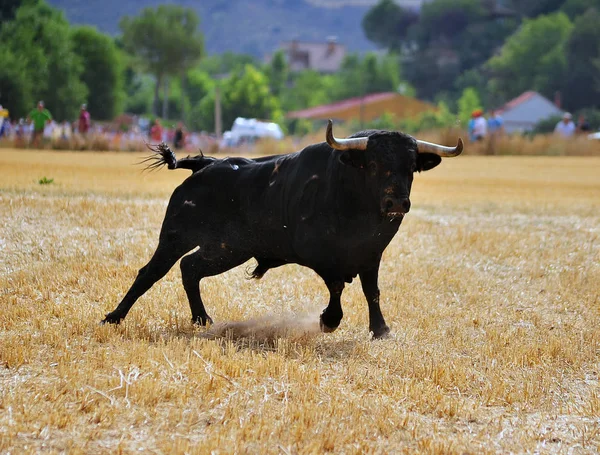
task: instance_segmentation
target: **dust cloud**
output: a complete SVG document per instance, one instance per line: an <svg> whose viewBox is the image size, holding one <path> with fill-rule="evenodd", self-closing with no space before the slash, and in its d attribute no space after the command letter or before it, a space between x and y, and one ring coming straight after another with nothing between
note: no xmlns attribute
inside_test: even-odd
<svg viewBox="0 0 600 455"><path fill-rule="evenodd" d="M313 337L320 333L319 320L320 310L309 313L298 314L290 313L273 316L265 316L244 321L235 321L215 323L205 332L204 336L211 338L226 338L235 340L240 339L251 339L260 342L271 342L280 338L284 338L294 340L299 340Z"/></svg>

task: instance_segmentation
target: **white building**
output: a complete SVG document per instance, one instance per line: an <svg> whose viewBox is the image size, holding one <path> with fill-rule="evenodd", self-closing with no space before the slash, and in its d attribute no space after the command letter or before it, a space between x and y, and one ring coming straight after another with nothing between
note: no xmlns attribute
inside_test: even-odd
<svg viewBox="0 0 600 455"><path fill-rule="evenodd" d="M564 112L549 100L538 93L533 91L527 91L516 98L510 101L500 108L496 110L503 119L506 133L520 133L530 131L540 121L548 118L552 116L561 116Z"/></svg>

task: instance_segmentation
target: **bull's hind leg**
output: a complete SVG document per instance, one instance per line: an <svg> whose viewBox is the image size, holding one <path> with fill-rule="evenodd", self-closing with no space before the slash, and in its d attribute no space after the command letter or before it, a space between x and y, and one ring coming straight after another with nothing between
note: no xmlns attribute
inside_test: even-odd
<svg viewBox="0 0 600 455"><path fill-rule="evenodd" d="M362 272L359 274L363 291L368 303L369 313L369 329L373 334L373 339L383 338L388 337L390 330L385 321L380 308L380 291L378 287L378 273L379 265L368 271Z"/></svg>
<svg viewBox="0 0 600 455"><path fill-rule="evenodd" d="M153 256L146 266L139 270L137 277L124 298L114 310L106 316L102 323L118 323L124 319L136 300L146 292L159 280L166 274L181 256L192 248L185 246L180 242L178 242L161 239L158 247Z"/></svg>
<svg viewBox="0 0 600 455"><path fill-rule="evenodd" d="M251 256L239 255L233 255L229 252L225 251L213 252L213 254L201 247L201 249L183 258L180 263L183 285L188 298L192 315L192 322L203 326L213 322L206 310L200 294L200 280L205 277L217 275L229 270L239 265L248 260Z"/></svg>
<svg viewBox="0 0 600 455"><path fill-rule="evenodd" d="M341 295L345 286L345 282L343 280L335 279L324 279L330 293L330 299L327 307L320 316L320 325L321 331L328 333L336 330L340 323L343 317L343 313L341 305Z"/></svg>

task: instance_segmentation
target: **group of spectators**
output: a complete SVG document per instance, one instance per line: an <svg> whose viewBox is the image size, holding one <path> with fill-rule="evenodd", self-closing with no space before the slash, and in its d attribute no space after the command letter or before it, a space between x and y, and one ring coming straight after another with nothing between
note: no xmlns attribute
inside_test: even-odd
<svg viewBox="0 0 600 455"><path fill-rule="evenodd" d="M583 115L579 116L577 124L573 123L572 116L570 113L566 112L563 116L562 120L557 123L555 127L554 132L564 138L569 138L577 134L587 133L591 133L591 127Z"/></svg>
<svg viewBox="0 0 600 455"><path fill-rule="evenodd" d="M155 143L164 142L172 143L176 149L184 149L186 146L187 133L182 122L178 122L175 129L165 129L158 118L155 120L153 125L150 129L150 134L149 134L151 141Z"/></svg>
<svg viewBox="0 0 600 455"><path fill-rule="evenodd" d="M504 121L497 111L492 112L488 120L481 109L473 111L468 126L469 141L476 142L489 139L492 149L496 139L504 133ZM580 115L577 124L574 124L571 113L565 112L562 119L556 125L553 132L563 138L569 138L580 133L589 133L591 129L590 125L582 114Z"/></svg>
<svg viewBox="0 0 600 455"><path fill-rule="evenodd" d="M485 118L482 110L478 109L472 112L471 118L468 124L468 132L470 140L473 142L481 141L485 139L489 136L491 137L500 135L504 130L504 123L498 112L493 112L488 120Z"/></svg>
<svg viewBox="0 0 600 455"><path fill-rule="evenodd" d="M0 106L0 139L4 137L14 138L16 146L29 144L35 148L39 147L44 139L63 139L67 140L76 135L85 141L88 134L92 133L103 138L116 148L123 148L122 141L143 143L148 138L152 143L166 142L173 144L176 149L196 148L213 144L215 139L205 134L187 133L182 122L178 122L174 128L165 128L158 117L149 129L147 138L137 126L133 126L126 132L104 127L97 127L92 130L91 119L86 104L81 105L78 120L72 123L66 122L59 124L53 120L51 113L45 106L43 101L39 101L35 109L30 112L26 119L21 119L17 122L10 122L7 111ZM473 111L468 126L469 139L473 142L477 142L486 140L492 153L497 140L504 132L504 121L497 111L492 112L487 120L481 109ZM555 126L554 133L564 138L569 138L579 133L589 133L591 129L584 116L580 115L576 125L570 113L564 113L563 118Z"/></svg>
<svg viewBox="0 0 600 455"><path fill-rule="evenodd" d="M25 118L11 122L7 111L0 106L0 139L7 138L14 141L15 146L19 147L28 145L34 148L38 148L46 143L77 138L76 145L81 146L87 142L96 142L112 150L135 150L145 148L145 142L155 143L164 142L171 144L177 149L199 150L197 148L210 148L216 144L216 139L208 134L200 133L188 133L181 121L172 127L163 126L158 117L153 123L149 129L143 128L135 122L124 128L118 124L92 124L90 114L85 104L81 105L79 115L76 121L59 123L54 120L52 114L45 106L43 101L39 101L37 105Z"/></svg>
<svg viewBox="0 0 600 455"><path fill-rule="evenodd" d="M488 120L486 119L482 110L478 109L472 112L471 118L468 124L468 131L470 142L477 142L487 140L488 153L494 154L497 140L504 134L504 121L497 111L492 112Z"/></svg>
<svg viewBox="0 0 600 455"><path fill-rule="evenodd" d="M56 138L69 139L74 132L85 138L90 131L91 125L91 118L89 113L85 104L81 105L79 116L77 121L72 124L69 122L57 123L53 118L51 113L45 106L44 101L39 101L36 107L28 115L26 119L20 119L11 123L8 117L8 111L3 110L1 105L0 108L4 113L0 120L0 138L7 137L13 137L17 145L24 144L29 142L32 147L39 147L44 138Z"/></svg>

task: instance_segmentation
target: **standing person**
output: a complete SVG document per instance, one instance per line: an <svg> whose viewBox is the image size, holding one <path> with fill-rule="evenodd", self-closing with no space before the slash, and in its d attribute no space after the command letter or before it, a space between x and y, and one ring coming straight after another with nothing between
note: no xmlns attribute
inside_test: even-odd
<svg viewBox="0 0 600 455"><path fill-rule="evenodd" d="M174 135L174 145L175 149L181 149L185 147L185 138L184 127L182 122L178 122Z"/></svg>
<svg viewBox="0 0 600 455"><path fill-rule="evenodd" d="M569 138L573 136L575 132L576 128L574 123L572 120L572 116L569 112L565 112L561 121L558 122L554 130L554 133L559 135L564 138Z"/></svg>
<svg viewBox="0 0 600 455"><path fill-rule="evenodd" d="M78 133L85 137L89 131L91 123L90 113L87 110L87 105L82 103L81 107L78 122Z"/></svg>
<svg viewBox="0 0 600 455"><path fill-rule="evenodd" d="M160 118L156 118L154 124L151 129L150 132L150 139L156 143L159 143L163 141L163 128L160 122Z"/></svg>
<svg viewBox="0 0 600 455"><path fill-rule="evenodd" d="M39 147L40 140L43 136L45 127L47 123L51 122L52 117L49 111L45 107L43 101L39 101L36 109L32 110L26 119L33 124L33 131L31 145L34 147Z"/></svg>
<svg viewBox="0 0 600 455"><path fill-rule="evenodd" d="M489 134L488 153L493 155L495 152L497 142L502 135L504 131L504 122L502 118L497 111L493 111L490 117L487 122L487 129Z"/></svg>
<svg viewBox="0 0 600 455"><path fill-rule="evenodd" d="M478 109L472 112L472 117L469 123L469 133L471 141L475 142L484 140L487 135L487 122L485 118L481 109Z"/></svg>
<svg viewBox="0 0 600 455"><path fill-rule="evenodd" d="M583 134L588 133L591 131L591 127L589 123L583 114L580 114L578 118L577 128L576 129L578 134Z"/></svg>
<svg viewBox="0 0 600 455"><path fill-rule="evenodd" d="M15 147L19 148L24 146L26 142L26 126L25 121L22 117L17 123L15 127L15 131L14 140Z"/></svg>
<svg viewBox="0 0 600 455"><path fill-rule="evenodd" d="M8 135L10 128L9 112L0 105L0 139L4 136L8 136Z"/></svg>
<svg viewBox="0 0 600 455"><path fill-rule="evenodd" d="M65 141L69 140L71 137L72 133L71 126L70 122L66 121L64 121L62 125L61 135L61 139Z"/></svg>
<svg viewBox="0 0 600 455"><path fill-rule="evenodd" d="M502 118L497 111L493 111L487 123L488 131L490 134L494 134L501 135L503 132L504 126L504 122Z"/></svg>

